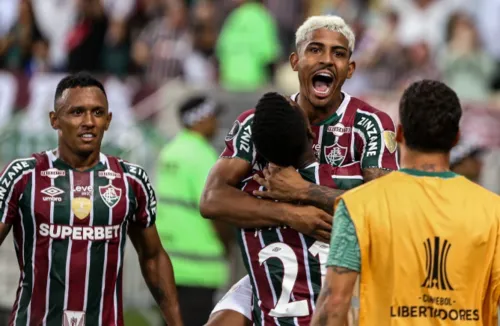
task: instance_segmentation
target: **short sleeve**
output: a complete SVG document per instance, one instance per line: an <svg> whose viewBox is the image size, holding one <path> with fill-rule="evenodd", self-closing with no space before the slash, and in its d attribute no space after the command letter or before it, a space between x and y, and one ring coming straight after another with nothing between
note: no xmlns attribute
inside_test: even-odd
<svg viewBox="0 0 500 326"><path fill-rule="evenodd" d="M157 202L155 193L148 176L144 169L139 166L127 163L123 163L127 170L126 174L130 186L133 191L135 197L136 205L134 213L132 217L132 222L145 228L155 224L157 208Z"/></svg>
<svg viewBox="0 0 500 326"><path fill-rule="evenodd" d="M333 226L331 240L330 250L327 262L327 266L334 266L343 267L358 272L361 270L361 261L360 250L355 227L350 217L344 202L341 199L337 206L333 220Z"/></svg>
<svg viewBox="0 0 500 326"><path fill-rule="evenodd" d="M15 160L6 166L0 175L0 222L2 223L11 225L17 222L20 216L19 213L19 200L27 181L28 173L33 170L35 158L30 158L28 159L21 159Z"/></svg>
<svg viewBox="0 0 500 326"><path fill-rule="evenodd" d="M253 165L256 159L256 154L252 138L252 132L251 127L255 110L248 110L240 115L234 123L231 129L225 137L225 148L220 156L222 158L239 158L247 161Z"/></svg>
<svg viewBox="0 0 500 326"><path fill-rule="evenodd" d="M397 155L397 144L395 138L395 127L393 122L389 115L384 112L379 111L371 112L359 109L356 115L355 128L357 150L361 153L361 169L372 168L377 168L389 170L398 170Z"/></svg>

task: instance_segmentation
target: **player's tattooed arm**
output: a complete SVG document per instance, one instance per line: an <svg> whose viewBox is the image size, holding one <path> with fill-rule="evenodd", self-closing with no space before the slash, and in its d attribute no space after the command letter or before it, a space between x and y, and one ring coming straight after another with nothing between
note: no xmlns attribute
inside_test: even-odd
<svg viewBox="0 0 500 326"><path fill-rule="evenodd" d="M173 270L171 262L167 254L162 247L155 225L145 228L131 224L129 228L129 236L137 252L142 273L145 281L151 293L158 305L167 324L179 326L182 325L179 308Z"/></svg>
<svg viewBox="0 0 500 326"><path fill-rule="evenodd" d="M364 168L366 169L362 169L363 179L365 183L373 180L382 176L389 174L392 170L377 168Z"/></svg>
<svg viewBox="0 0 500 326"><path fill-rule="evenodd" d="M311 324L311 326L337 326L352 325L348 321L348 314L355 283L358 275L358 272L343 267L335 266L328 267L328 269L324 284L317 302L316 307Z"/></svg>
<svg viewBox="0 0 500 326"><path fill-rule="evenodd" d="M343 190L333 189L325 186L321 186L304 180L300 174L292 167L284 168L271 164L263 170L264 178L257 175L253 176L255 180L267 190L255 191L253 195L268 199L292 202L299 202L303 204L314 206L330 214L333 214L334 204L336 198L345 192Z"/></svg>

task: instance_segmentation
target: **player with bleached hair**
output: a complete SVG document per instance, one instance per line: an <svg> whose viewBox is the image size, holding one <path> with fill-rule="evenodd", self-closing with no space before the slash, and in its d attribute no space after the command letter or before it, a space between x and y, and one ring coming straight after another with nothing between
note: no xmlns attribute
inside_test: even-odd
<svg viewBox="0 0 500 326"><path fill-rule="evenodd" d="M240 245L249 275L236 284L215 308L207 325L308 325L314 311L326 265L325 249L329 246L334 200L346 190L398 169L394 125L389 116L341 90L345 80L352 77L356 66L351 59L355 44L355 36L350 27L339 16L315 16L306 20L296 33L296 51L290 55L290 64L298 74L301 91L290 98L307 114L314 136L312 147L318 163L341 169L357 164L361 167L361 176L347 175L348 186L333 188L307 181L291 166L266 172L267 161L256 145L252 129L255 123L256 110L248 110L240 115L226 138L226 148L209 175L199 207L203 216L227 222L241 228ZM262 187L251 193L239 190L242 183L256 173L265 176L254 178ZM298 241L280 229L283 225L285 230L294 229L304 241ZM281 136L276 131L270 139Z"/></svg>

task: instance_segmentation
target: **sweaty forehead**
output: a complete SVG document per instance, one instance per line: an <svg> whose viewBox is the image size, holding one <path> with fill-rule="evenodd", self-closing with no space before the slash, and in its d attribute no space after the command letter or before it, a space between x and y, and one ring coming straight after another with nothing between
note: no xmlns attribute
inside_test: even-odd
<svg viewBox="0 0 500 326"><path fill-rule="evenodd" d="M58 99L56 108L65 107L78 107L91 108L100 107L107 108L108 106L106 97L102 91L97 87L91 86L93 87L81 87L69 88L64 90L60 98Z"/></svg>
<svg viewBox="0 0 500 326"><path fill-rule="evenodd" d="M314 31L310 34L309 38L306 42L306 44L315 43L320 43L328 47L339 46L343 47L347 49L349 48L349 43L346 37L342 33L334 31L329 30L325 28L321 28Z"/></svg>

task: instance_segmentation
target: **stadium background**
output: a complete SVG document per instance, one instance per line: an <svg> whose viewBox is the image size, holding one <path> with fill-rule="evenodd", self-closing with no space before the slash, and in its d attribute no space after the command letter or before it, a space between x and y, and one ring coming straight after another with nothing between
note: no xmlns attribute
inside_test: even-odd
<svg viewBox="0 0 500 326"><path fill-rule="evenodd" d="M411 81L423 78L442 79L451 85L461 97L465 110L462 132L463 141L455 155L467 155L470 149L481 149L482 170L479 182L496 192L500 191L499 159L500 129L500 47L496 37L500 34L500 0L263 0L264 10L256 20L268 22L268 29L258 28L251 23L239 24L235 19L235 7L249 1L239 0L1 0L0 5L0 161L2 165L13 159L56 146L56 134L49 126L47 114L51 109L56 84L66 72L85 70L95 73L105 84L114 118L111 129L106 136L103 151L144 166L154 181L155 161L161 147L179 131L176 110L180 101L197 90L208 92L225 104L227 109L220 118L219 132L213 143L218 151L222 150L224 136L240 112L252 107L263 92L274 89L290 95L298 90L297 76L287 65L288 52L293 49L294 31L308 15L329 13L341 15L354 27L357 39L354 57L358 63L355 75L345 86L346 91L387 112L397 122L397 106L401 90ZM133 250L128 247L125 263L124 296L129 325L159 324L149 293L142 279ZM12 305L19 274L12 243L9 238L0 249L0 310L8 312ZM271 75L252 85L231 83L227 76L248 73ZM243 51L261 51L270 53L266 61L242 59L232 60ZM236 250L232 263L232 283L243 274ZM240 38L220 37L229 31ZM0 313L0 326L7 323ZM245 33L254 33L258 36L247 38ZM236 18L245 19L240 13Z"/></svg>

